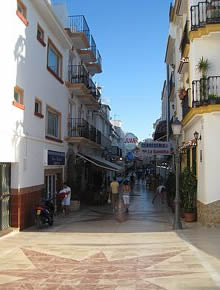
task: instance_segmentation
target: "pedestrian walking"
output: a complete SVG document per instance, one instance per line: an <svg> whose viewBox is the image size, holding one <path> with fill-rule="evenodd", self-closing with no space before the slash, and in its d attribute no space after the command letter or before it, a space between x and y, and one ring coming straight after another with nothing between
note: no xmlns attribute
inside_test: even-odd
<svg viewBox="0 0 220 290"><path fill-rule="evenodd" d="M149 175L146 175L146 188L149 189L150 187L150 179Z"/></svg>
<svg viewBox="0 0 220 290"><path fill-rule="evenodd" d="M71 188L65 183L64 183L62 188L59 193L59 197L61 198L61 202L62 208L66 216L67 215L70 213L70 208L71 192Z"/></svg>
<svg viewBox="0 0 220 290"><path fill-rule="evenodd" d="M116 177L114 177L113 180L110 185L112 196L112 203L113 213L115 212L118 206L119 196L119 183L116 179Z"/></svg>
<svg viewBox="0 0 220 290"><path fill-rule="evenodd" d="M163 204L164 202L164 200L166 196L166 187L163 185L159 185L156 190L156 192L153 198L152 203L153 204L155 200L158 196L161 196L161 200Z"/></svg>
<svg viewBox="0 0 220 290"><path fill-rule="evenodd" d="M124 207L125 205L126 212L128 212L130 201L130 196L131 188L130 184L129 179L126 178L123 183L122 193L123 197Z"/></svg>

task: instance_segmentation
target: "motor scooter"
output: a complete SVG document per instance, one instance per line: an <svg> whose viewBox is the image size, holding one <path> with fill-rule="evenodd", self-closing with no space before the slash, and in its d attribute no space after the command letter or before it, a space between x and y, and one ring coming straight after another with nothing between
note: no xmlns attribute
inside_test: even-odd
<svg viewBox="0 0 220 290"><path fill-rule="evenodd" d="M37 206L35 212L36 210L36 224L38 228L41 228L43 224L48 224L51 226L53 225L54 207L54 205L52 201L50 200L46 200L43 205L39 205Z"/></svg>

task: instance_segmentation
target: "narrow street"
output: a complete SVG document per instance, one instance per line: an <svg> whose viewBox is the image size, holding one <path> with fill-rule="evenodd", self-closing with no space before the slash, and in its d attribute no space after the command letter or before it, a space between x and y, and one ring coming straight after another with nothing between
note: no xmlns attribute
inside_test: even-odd
<svg viewBox="0 0 220 290"><path fill-rule="evenodd" d="M220 269L218 245L220 240L220 229L202 228L198 224L184 225L184 230L180 232L173 232L172 227L172 216L158 198L152 206L152 193L146 190L145 186L141 183L135 185L131 198L131 203L129 214L121 212L113 216L110 205L97 207L84 207L81 211L72 213L67 217L57 217L53 227L44 227L41 231L33 227L22 232L9 235L0 239L0 289L8 290L17 289L78 289L141 290L184 290L196 289L211 290L220 289Z"/></svg>

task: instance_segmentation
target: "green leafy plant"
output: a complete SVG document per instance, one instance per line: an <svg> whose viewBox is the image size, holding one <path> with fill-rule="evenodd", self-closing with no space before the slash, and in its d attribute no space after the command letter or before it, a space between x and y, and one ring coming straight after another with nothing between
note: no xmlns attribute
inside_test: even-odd
<svg viewBox="0 0 220 290"><path fill-rule="evenodd" d="M211 100L217 100L217 98L220 98L218 96L214 94L210 94L209 96L208 94L208 98Z"/></svg>
<svg viewBox="0 0 220 290"><path fill-rule="evenodd" d="M180 184L180 189L182 197L184 212L191 213L196 211L197 197L197 179L190 169L186 168L185 168L183 172L181 173Z"/></svg>
<svg viewBox="0 0 220 290"><path fill-rule="evenodd" d="M201 73L203 78L206 78L207 76L208 68L209 70L210 66L208 59L204 59L202 56L199 60L199 61L197 65L197 70Z"/></svg>

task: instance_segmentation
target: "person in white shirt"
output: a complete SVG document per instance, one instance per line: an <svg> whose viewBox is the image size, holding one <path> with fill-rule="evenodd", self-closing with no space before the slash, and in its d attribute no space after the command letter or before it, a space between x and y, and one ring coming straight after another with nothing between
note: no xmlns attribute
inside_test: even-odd
<svg viewBox="0 0 220 290"><path fill-rule="evenodd" d="M65 193L65 196L61 203L64 211L66 216L67 215L70 213L70 208L71 192L71 188L69 186L68 187L66 183L63 184L63 188L59 193L59 194L64 193Z"/></svg>
<svg viewBox="0 0 220 290"><path fill-rule="evenodd" d="M163 185L159 185L156 190L155 196L153 198L152 203L152 205L157 197L158 196L160 195L161 196L161 200L163 204L164 202L164 201L166 194L166 187Z"/></svg>

